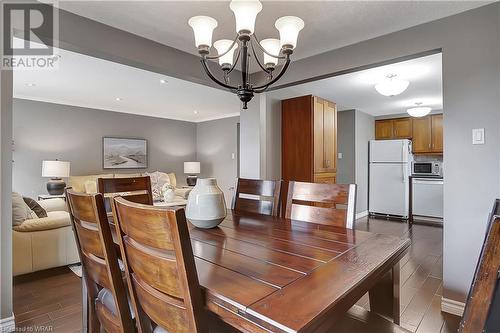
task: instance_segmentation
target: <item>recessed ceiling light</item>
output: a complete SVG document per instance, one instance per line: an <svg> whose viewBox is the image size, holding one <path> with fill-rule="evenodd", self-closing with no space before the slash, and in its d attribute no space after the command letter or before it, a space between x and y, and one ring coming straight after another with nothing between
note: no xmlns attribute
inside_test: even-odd
<svg viewBox="0 0 500 333"><path fill-rule="evenodd" d="M166 84L168 81L164 79L160 79L160 83L162 84Z"/></svg>
<svg viewBox="0 0 500 333"><path fill-rule="evenodd" d="M116 97L115 100L118 101L122 101L122 98L118 97Z"/></svg>
<svg viewBox="0 0 500 333"><path fill-rule="evenodd" d="M33 87L37 85L34 83L27 83L26 86L31 87Z"/></svg>
<svg viewBox="0 0 500 333"><path fill-rule="evenodd" d="M198 114L199 112L196 110L193 111L194 114Z"/></svg>

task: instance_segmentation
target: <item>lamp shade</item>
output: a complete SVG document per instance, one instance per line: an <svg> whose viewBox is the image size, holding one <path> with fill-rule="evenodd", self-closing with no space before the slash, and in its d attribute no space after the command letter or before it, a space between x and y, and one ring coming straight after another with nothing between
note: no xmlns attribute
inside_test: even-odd
<svg viewBox="0 0 500 333"><path fill-rule="evenodd" d="M262 4L257 0L232 0L230 4L230 8L233 12L235 16L236 26L236 32L239 33L243 31L253 34L254 32L256 16L262 9Z"/></svg>
<svg viewBox="0 0 500 333"><path fill-rule="evenodd" d="M194 16L189 19L188 23L193 30L195 38L195 43L196 47L205 46L212 47L212 37L213 31L217 26L218 24L216 20L210 17L206 16Z"/></svg>
<svg viewBox="0 0 500 333"><path fill-rule="evenodd" d="M270 54L279 56L280 51L281 47L280 44L280 40L272 38L267 38L269 39L265 39L260 42L261 46ZM278 58L270 56L264 52L264 64L266 65L270 64L268 65L276 66L278 63Z"/></svg>
<svg viewBox="0 0 500 333"><path fill-rule="evenodd" d="M42 177L56 178L69 177L70 175L70 162L68 161L48 160L44 160L42 163Z"/></svg>
<svg viewBox="0 0 500 333"><path fill-rule="evenodd" d="M200 162L184 162L184 173L187 174L199 174L200 172Z"/></svg>
<svg viewBox="0 0 500 333"><path fill-rule="evenodd" d="M216 48L219 55L224 54L224 55L219 58L219 63L222 67L225 63L232 67L234 60L234 52L237 48L239 44L235 43L231 50L227 52L233 43L233 41L231 40L226 39L222 39L220 40L219 40L214 43L214 47ZM225 54L223 53L228 52Z"/></svg>
<svg viewBox="0 0 500 333"><path fill-rule="evenodd" d="M400 94L407 89L409 85L409 81L399 79L394 75L388 75L385 79L376 85L375 86L376 91L382 95L387 96L395 96Z"/></svg>
<svg viewBox="0 0 500 333"><path fill-rule="evenodd" d="M280 35L280 43L281 47L287 46L293 49L296 47L299 32L304 28L304 21L298 17L294 16L285 16L280 18L275 22L275 26L278 30Z"/></svg>
<svg viewBox="0 0 500 333"><path fill-rule="evenodd" d="M410 116L415 117L423 117L427 115L431 112L432 109L429 107L416 107L408 109L407 108L407 112Z"/></svg>

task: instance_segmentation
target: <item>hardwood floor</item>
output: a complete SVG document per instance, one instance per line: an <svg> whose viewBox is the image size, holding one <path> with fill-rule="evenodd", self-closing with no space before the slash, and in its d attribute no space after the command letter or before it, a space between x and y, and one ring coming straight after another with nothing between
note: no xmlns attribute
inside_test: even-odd
<svg viewBox="0 0 500 333"><path fill-rule="evenodd" d="M415 333L450 333L458 331L459 317L442 313L440 309L442 286L442 228L420 225L414 225L410 230L405 223L375 219L362 218L356 221L355 228L374 232L411 237L412 243L409 253L403 260L401 264L402 299L401 306L402 313L401 326ZM16 320L16 326L19 331L33 331L36 327L39 331L73 333L81 331L81 292L80 279L67 268L63 267L14 278L14 312ZM366 295L356 303L369 310L368 296Z"/></svg>

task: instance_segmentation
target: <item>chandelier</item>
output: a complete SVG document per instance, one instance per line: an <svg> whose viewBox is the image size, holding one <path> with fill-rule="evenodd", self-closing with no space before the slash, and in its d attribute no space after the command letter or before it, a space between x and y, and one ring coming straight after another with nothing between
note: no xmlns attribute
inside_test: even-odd
<svg viewBox="0 0 500 333"><path fill-rule="evenodd" d="M257 0L233 0L229 5L234 14L236 22L236 36L234 40L222 39L213 43L218 55L210 55L210 49L212 45L212 33L218 24L215 19L207 16L195 16L189 19L188 23L194 31L195 43L201 58L202 65L209 78L221 86L237 94L243 105L243 109L247 109L247 103L253 98L254 94L263 92L270 86L279 80L287 69L290 63L290 57L296 45L299 32L304 28L304 20L294 16L285 16L278 19L275 23L275 27L279 31L280 39L269 38L259 41L254 32L256 16L262 9L262 4ZM259 84L250 83L249 65L251 54L266 76L266 81ZM241 65L241 82L237 85L232 85L230 81L229 76L239 62ZM207 62L218 59L223 79L218 79L210 69ZM276 75L275 71L281 59L282 66L280 70ZM257 56L258 51L263 52L263 63Z"/></svg>

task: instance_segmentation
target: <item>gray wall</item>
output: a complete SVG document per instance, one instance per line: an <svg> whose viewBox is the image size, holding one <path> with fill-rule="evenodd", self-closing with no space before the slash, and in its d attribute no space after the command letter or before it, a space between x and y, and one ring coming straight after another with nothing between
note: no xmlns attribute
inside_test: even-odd
<svg viewBox="0 0 500 333"><path fill-rule="evenodd" d="M338 73L369 65L404 59L409 56L437 49L442 49L444 111L444 161L445 165L444 202L444 284L443 297L458 301L465 302L484 237L488 215L494 199L500 195L500 150L497 145L500 140L500 34L500 3L497 2L483 7L348 46L296 61L275 89L307 79L324 77L325 73ZM471 141L472 128L486 128L486 145L473 145ZM252 79L257 81L257 74Z"/></svg>
<svg viewBox="0 0 500 333"><path fill-rule="evenodd" d="M342 153L342 158L337 158L337 183L346 184L355 183L355 114L356 110L349 110L345 111L337 112L337 147L338 153Z"/></svg>
<svg viewBox="0 0 500 333"><path fill-rule="evenodd" d="M261 163L263 155L261 147L261 117L259 96L255 96L252 101L248 103L248 109L244 110L241 110L240 117L240 174L241 178L259 179L261 175Z"/></svg>
<svg viewBox="0 0 500 333"><path fill-rule="evenodd" d="M41 164L43 159L55 159L71 161L71 175L81 175L103 173L156 171L175 172L180 183L185 183L185 176L183 172L183 162L196 159L196 124L187 122L142 116L41 102L15 99L13 107L14 119L13 125L14 147L13 189L27 196L35 197L39 194L46 193L45 185L47 180L41 177ZM129 137L144 138L148 140L149 169L123 170L102 170L102 136Z"/></svg>
<svg viewBox="0 0 500 333"><path fill-rule="evenodd" d="M368 173L369 167L368 144L369 141L375 139L375 128L374 117L356 109L355 114L355 176L357 187L357 193L356 212L358 213L368 211Z"/></svg>
<svg viewBox="0 0 500 333"><path fill-rule="evenodd" d="M196 125L196 143L197 159L201 164L201 173L200 177L216 177L219 186L224 192L227 205L230 206L234 192L234 187L237 176L237 125L239 122L239 117L228 118L198 123ZM232 155L234 153L234 160Z"/></svg>

